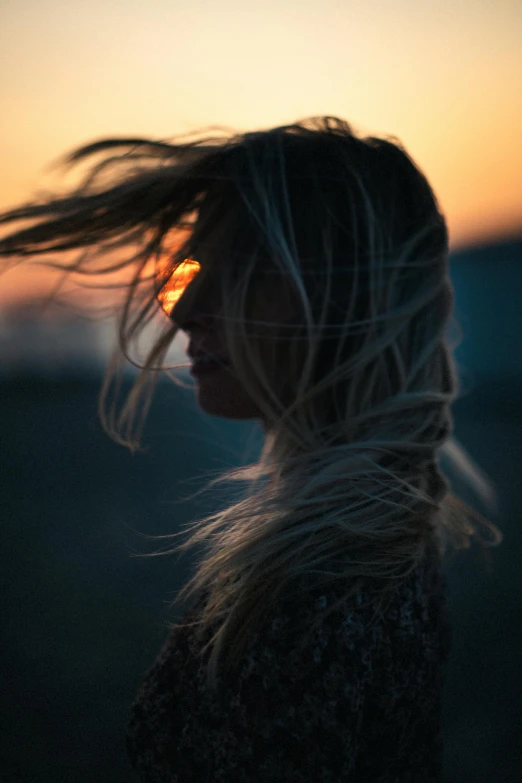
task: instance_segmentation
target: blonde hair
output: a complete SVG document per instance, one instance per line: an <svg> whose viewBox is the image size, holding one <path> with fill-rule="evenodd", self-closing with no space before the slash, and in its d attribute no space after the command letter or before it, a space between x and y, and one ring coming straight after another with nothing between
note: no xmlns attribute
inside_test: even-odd
<svg viewBox="0 0 522 783"><path fill-rule="evenodd" d="M201 248L216 249L223 306L220 312L227 354L237 378L262 413L267 429L258 462L224 472L207 485L246 483L232 504L189 525L194 530L185 542L151 556L180 552L204 541L206 554L172 605L197 594L204 598L200 626L210 636L200 655L211 652L207 667L209 688L216 688L218 665L232 670L277 599L317 585L340 585L343 602L365 588L386 597L414 570L431 541L443 558L449 548L468 548L480 525L491 531L494 547L504 538L496 526L449 491L450 484L438 461L444 454L468 483L492 508L496 495L492 481L474 464L453 435L451 405L460 393L458 374L446 330L453 316L454 294L448 270L448 236L446 223L430 185L396 137L360 137L347 122L335 117L316 117L273 129L183 142L109 138L74 150L64 161L68 165L105 150L125 150L98 163L74 193L30 203L0 215L0 223L38 218L40 222L1 239L0 254L9 259L87 247L73 263L43 262L83 274L104 274L126 266L135 269L120 315L118 345L107 370L99 400L99 414L105 431L117 442L136 451L162 361L179 327L169 321L148 355L116 420L114 404L107 415L106 401L113 376L119 379L130 341L158 311L158 288L186 258L197 258ZM263 358L255 321L248 317L250 295L263 274L274 274L291 285L301 318L297 326L273 324L273 361ZM136 254L110 267L89 269L89 262L135 241L142 244ZM126 173L101 189L95 187L101 174L118 165ZM188 237L173 250L166 245L171 231L187 231ZM143 274L151 258L166 260L160 273ZM275 360L285 352L286 382L277 378ZM142 401L142 416L134 439L131 432ZM135 319L130 320L131 305L142 305ZM178 538L184 532L152 538ZM197 223L189 220L203 206Z"/></svg>

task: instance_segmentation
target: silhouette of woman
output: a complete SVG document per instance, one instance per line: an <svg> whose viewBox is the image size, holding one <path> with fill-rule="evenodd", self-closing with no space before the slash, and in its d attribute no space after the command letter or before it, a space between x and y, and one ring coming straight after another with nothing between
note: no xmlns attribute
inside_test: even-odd
<svg viewBox="0 0 522 783"><path fill-rule="evenodd" d="M189 140L105 139L77 149L65 159L68 164L108 152L74 193L20 206L0 215L4 227L23 219L37 223L9 233L0 240L0 255L10 263L49 253L61 258L79 248L79 258L58 265L77 274L105 274L117 268L135 270L120 314L119 343L101 392L100 414L105 430L121 444L137 449L130 430L142 402L146 414L158 368L179 329L187 334L198 403L209 415L261 421L265 441L257 463L229 471L210 483L243 481L247 487L231 505L199 521L189 539L163 555L206 541L207 550L194 575L174 601L197 596L184 621L175 624L132 705L127 740L129 756L142 781L336 781L440 781L442 752L440 713L443 666L450 650L451 628L446 612L442 560L449 548L467 547L481 524L502 541L498 529L450 492L437 458L443 451L479 492L490 499L492 491L452 435L451 406L459 391L457 372L445 331L453 312L454 296L448 270L447 226L428 181L396 138L361 137L344 119L323 116L265 130ZM133 335L159 314L165 330L151 349L115 427L103 408L110 381ZM138 252L111 266L92 268L106 253L138 243Z"/></svg>

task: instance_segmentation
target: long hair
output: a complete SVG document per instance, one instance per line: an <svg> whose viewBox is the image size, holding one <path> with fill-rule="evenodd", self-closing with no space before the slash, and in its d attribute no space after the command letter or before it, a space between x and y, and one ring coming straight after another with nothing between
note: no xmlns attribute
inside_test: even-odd
<svg viewBox="0 0 522 783"><path fill-rule="evenodd" d="M207 490L225 482L242 488L227 507L190 524L192 533L185 542L151 556L171 554L204 542L206 550L192 578L183 587L171 606L197 594L202 602L200 633L209 635L200 655L210 653L207 666L209 688L216 688L218 672L234 668L276 601L316 585L337 585L344 601L365 588L384 599L415 569L431 541L442 558L452 549L469 548L473 535L486 547L500 544L503 537L497 527L451 492L438 458L446 456L472 489L493 507L496 495L492 481L478 468L453 436L452 404L462 391L447 329L453 319L454 293L449 274L447 224L428 181L396 137L363 137L337 117L312 117L290 125L248 133L164 141L136 138L106 139L76 149L63 160L66 166L102 152L110 152L71 194L42 198L0 215L0 224L37 218L37 224L10 233L0 241L0 254L11 263L42 254L63 254L82 249L76 261L42 262L78 274L104 274L127 268L134 271L119 315L118 344L110 360L99 398L99 413L104 430L117 442L136 451L162 361L179 327L167 318L117 418L105 408L112 379L118 377L131 340L159 311L158 294L183 262L209 249L219 274L223 306L219 312L228 356L236 377L263 414L266 434L258 462L223 472L208 483ZM300 316L294 327L274 323L271 357L265 355L248 307L258 280L269 274L291 286ZM137 242L138 251L112 265L91 268L104 254ZM491 543L479 538L480 525L494 534ZM276 370L284 356L285 376ZM175 538L185 532L152 538ZM138 412L142 417L132 437Z"/></svg>

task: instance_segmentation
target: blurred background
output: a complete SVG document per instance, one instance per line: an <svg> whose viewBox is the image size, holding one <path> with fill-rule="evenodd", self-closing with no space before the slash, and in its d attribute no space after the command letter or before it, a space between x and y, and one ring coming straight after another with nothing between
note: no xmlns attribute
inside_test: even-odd
<svg viewBox="0 0 522 783"><path fill-rule="evenodd" d="M324 114L341 116L363 133L396 135L431 182L448 222L451 241L450 268L462 338L456 352L464 392L454 406L455 436L497 486L499 511L493 512L448 470L453 490L499 526L505 539L485 560L477 544L445 562L455 642L448 667L444 709L445 779L448 783L520 781L520 651L522 619L520 560L521 527L522 297L522 7L518 0L462 0L375 2L279 2L247 7L236 0L177 2L19 0L0 5L0 99L2 111L0 211L14 207L38 194L75 184L83 170L60 179L47 168L57 157L79 145L110 136L167 137L215 124L250 131ZM166 534L226 503L226 496L185 500L215 471L254 460L263 442L257 423L219 420L197 410L192 392L161 380L142 440L148 452L132 455L105 436L97 415L97 401L105 365L116 336L114 319L93 316L103 298L67 280L56 305L42 310L41 300L57 283L59 274L40 266L21 265L0 276L0 466L3 696L1 704L0 783L126 782L133 778L124 748L127 713L142 678L167 636L168 604L191 572L195 556L142 558L134 556L161 548L143 536ZM167 360L182 361L187 338L178 336ZM136 371L130 364L125 379L128 388ZM76 313L62 305L73 301Z"/></svg>

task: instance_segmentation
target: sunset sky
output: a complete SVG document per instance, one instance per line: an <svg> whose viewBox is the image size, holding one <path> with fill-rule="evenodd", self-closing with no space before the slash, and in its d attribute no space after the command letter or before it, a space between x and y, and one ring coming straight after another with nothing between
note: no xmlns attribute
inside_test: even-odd
<svg viewBox="0 0 522 783"><path fill-rule="evenodd" d="M40 191L64 184L44 168L67 150L102 137L132 135L164 138L210 125L222 125L242 131L268 127L322 114L339 115L365 134L393 134L400 139L433 186L448 221L452 249L522 232L522 4L520 0L352 1L269 0L254 5L232 0L157 0L141 1L16 0L0 9L2 135L0 141L0 210L13 207ZM0 278L4 296L15 296L22 282L16 270Z"/></svg>

